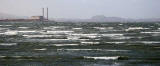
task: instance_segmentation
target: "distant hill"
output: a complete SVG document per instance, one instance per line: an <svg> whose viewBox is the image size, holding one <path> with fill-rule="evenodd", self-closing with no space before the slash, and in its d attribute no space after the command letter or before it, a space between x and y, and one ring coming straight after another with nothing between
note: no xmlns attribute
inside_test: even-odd
<svg viewBox="0 0 160 66"><path fill-rule="evenodd" d="M98 16L93 16L90 20L90 21L95 22L122 22L126 21L126 19L118 17L107 17L103 15L96 15Z"/></svg>
<svg viewBox="0 0 160 66"><path fill-rule="evenodd" d="M129 19L122 18L118 17L107 17L103 15L96 15L98 16L94 16L89 19L69 19L63 18L53 19L59 22L125 22L129 20Z"/></svg>
<svg viewBox="0 0 160 66"><path fill-rule="evenodd" d="M55 21L62 22L160 22L160 18L154 18L140 19L131 19L127 18L115 17L107 17L103 15L97 15L95 16L94 16L89 19L74 19L60 18L54 19Z"/></svg>

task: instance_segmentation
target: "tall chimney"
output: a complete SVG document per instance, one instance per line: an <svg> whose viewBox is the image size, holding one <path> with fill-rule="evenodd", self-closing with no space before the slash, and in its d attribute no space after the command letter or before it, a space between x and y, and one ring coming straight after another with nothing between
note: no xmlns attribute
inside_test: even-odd
<svg viewBox="0 0 160 66"><path fill-rule="evenodd" d="M47 8L47 21L48 19L48 6Z"/></svg>
<svg viewBox="0 0 160 66"><path fill-rule="evenodd" d="M44 8L42 8L43 20L45 18L44 15Z"/></svg>

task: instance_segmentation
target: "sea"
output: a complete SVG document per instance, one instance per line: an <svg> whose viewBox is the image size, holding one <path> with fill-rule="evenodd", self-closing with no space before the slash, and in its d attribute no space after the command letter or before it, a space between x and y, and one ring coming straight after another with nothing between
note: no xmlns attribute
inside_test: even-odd
<svg viewBox="0 0 160 66"><path fill-rule="evenodd" d="M160 23L158 22L103 22L50 22L0 22L0 66L160 66Z"/></svg>

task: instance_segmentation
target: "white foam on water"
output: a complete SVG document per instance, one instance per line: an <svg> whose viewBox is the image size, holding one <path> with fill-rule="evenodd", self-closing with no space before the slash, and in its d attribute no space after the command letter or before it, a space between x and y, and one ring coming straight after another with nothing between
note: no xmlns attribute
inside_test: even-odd
<svg viewBox="0 0 160 66"><path fill-rule="evenodd" d="M141 32L139 33L151 34L156 33L160 33L160 32Z"/></svg>
<svg viewBox="0 0 160 66"><path fill-rule="evenodd" d="M71 40L89 40L91 39L87 39L90 38L95 38L95 36L91 36L93 37L89 36L91 37L86 36L87 38L81 39L80 38L82 37L80 36L69 36L68 34L67 38Z"/></svg>
<svg viewBox="0 0 160 66"><path fill-rule="evenodd" d="M142 43L148 45L158 45L160 42L160 41L130 41L132 42L128 42L132 44L127 44L125 45L141 45L138 43ZM131 43L135 43L133 44Z"/></svg>
<svg viewBox="0 0 160 66"><path fill-rule="evenodd" d="M91 38L96 38L101 36L85 36Z"/></svg>
<svg viewBox="0 0 160 66"><path fill-rule="evenodd" d="M0 43L0 45L5 46L13 46L18 44L16 43Z"/></svg>
<svg viewBox="0 0 160 66"><path fill-rule="evenodd" d="M103 36L111 37L116 36L123 36L123 34L100 34Z"/></svg>
<svg viewBox="0 0 160 66"><path fill-rule="evenodd" d="M31 38L42 37L53 37L53 35L22 35L25 37Z"/></svg>
<svg viewBox="0 0 160 66"><path fill-rule="evenodd" d="M88 38L96 38L101 36L98 36L98 34L76 34L75 32L74 34L69 34L67 36L68 39L72 39L72 40L90 40ZM79 39L84 37L84 39ZM86 38L87 38L87 39Z"/></svg>
<svg viewBox="0 0 160 66"><path fill-rule="evenodd" d="M51 45L58 46L78 46L80 44L53 44Z"/></svg>
<svg viewBox="0 0 160 66"><path fill-rule="evenodd" d="M17 31L13 31L7 30L9 31L3 33L6 35L17 35L19 33Z"/></svg>
<svg viewBox="0 0 160 66"><path fill-rule="evenodd" d="M55 29L60 28L65 28L67 26L49 26L49 27L53 28L57 28Z"/></svg>
<svg viewBox="0 0 160 66"><path fill-rule="evenodd" d="M0 35L4 35L6 33L0 33Z"/></svg>
<svg viewBox="0 0 160 66"><path fill-rule="evenodd" d="M103 49L56 49L59 51L63 50L72 51L99 51Z"/></svg>
<svg viewBox="0 0 160 66"><path fill-rule="evenodd" d="M69 40L67 39L45 39L48 40L56 40L54 41L63 40Z"/></svg>
<svg viewBox="0 0 160 66"><path fill-rule="evenodd" d="M126 42L106 42L104 43L116 44L122 44Z"/></svg>
<svg viewBox="0 0 160 66"><path fill-rule="evenodd" d="M90 34L83 34L75 33L71 35L76 36L95 36L100 35L96 33Z"/></svg>
<svg viewBox="0 0 160 66"><path fill-rule="evenodd" d="M110 29L111 30L115 28L113 27L106 27L106 29Z"/></svg>
<svg viewBox="0 0 160 66"><path fill-rule="evenodd" d="M160 41L139 41L140 43L149 44L155 44L160 43Z"/></svg>
<svg viewBox="0 0 160 66"><path fill-rule="evenodd" d="M142 27L130 27L128 29L132 30L141 29L145 29Z"/></svg>
<svg viewBox="0 0 160 66"><path fill-rule="evenodd" d="M31 27L29 27L17 27L21 29L27 29Z"/></svg>
<svg viewBox="0 0 160 66"><path fill-rule="evenodd" d="M116 52L127 52L131 50L105 50L104 48L104 51Z"/></svg>
<svg viewBox="0 0 160 66"><path fill-rule="evenodd" d="M107 28L103 27L93 27L93 28L101 30L105 30Z"/></svg>
<svg viewBox="0 0 160 66"><path fill-rule="evenodd" d="M46 27L42 28L45 30L51 30L49 29L54 30L56 30L54 28Z"/></svg>
<svg viewBox="0 0 160 66"><path fill-rule="evenodd" d="M100 42L81 42L81 44L100 44Z"/></svg>
<svg viewBox="0 0 160 66"><path fill-rule="evenodd" d="M95 38L100 37L100 35L95 33L96 34L71 34L71 36L75 36L80 38L81 37L82 37Z"/></svg>
<svg viewBox="0 0 160 66"><path fill-rule="evenodd" d="M151 29L149 28L138 27L130 27L127 29L125 29L125 31L136 30L148 29Z"/></svg>
<svg viewBox="0 0 160 66"><path fill-rule="evenodd" d="M79 37L67 37L68 40L79 40L84 41L89 40L91 39L79 39Z"/></svg>
<svg viewBox="0 0 160 66"><path fill-rule="evenodd" d="M152 27L156 27L154 26L149 26Z"/></svg>
<svg viewBox="0 0 160 66"><path fill-rule="evenodd" d="M81 37L79 36L72 36L68 35L67 38L67 39L72 40L77 40Z"/></svg>
<svg viewBox="0 0 160 66"><path fill-rule="evenodd" d="M64 41L69 39L29 39L27 40L36 41Z"/></svg>
<svg viewBox="0 0 160 66"><path fill-rule="evenodd" d="M3 58L8 56L0 56L0 58Z"/></svg>
<svg viewBox="0 0 160 66"><path fill-rule="evenodd" d="M96 40L101 40L99 39L93 39Z"/></svg>
<svg viewBox="0 0 160 66"><path fill-rule="evenodd" d="M84 56L84 58L92 59L99 60L97 59L104 60L115 60L119 58L119 56L107 57L94 57Z"/></svg>
<svg viewBox="0 0 160 66"><path fill-rule="evenodd" d="M45 27L42 29L49 30L54 30L61 29L65 29L67 27L65 26L48 26L50 27Z"/></svg>
<svg viewBox="0 0 160 66"><path fill-rule="evenodd" d="M131 50L115 50L103 49L56 49L59 51L64 51L62 50L71 51L101 51L114 52L127 52Z"/></svg>
<svg viewBox="0 0 160 66"><path fill-rule="evenodd" d="M149 29L151 28L147 28L139 27L130 27L127 29L132 30L136 30L145 29Z"/></svg>
<svg viewBox="0 0 160 66"><path fill-rule="evenodd" d="M28 30L24 30L26 31L17 31L20 33L34 33L39 31L33 30L28 31L30 30Z"/></svg>
<svg viewBox="0 0 160 66"><path fill-rule="evenodd" d="M11 56L15 58L20 58L24 56Z"/></svg>
<svg viewBox="0 0 160 66"><path fill-rule="evenodd" d="M70 34L74 32L75 31L47 31L46 34Z"/></svg>
<svg viewBox="0 0 160 66"><path fill-rule="evenodd" d="M43 48L39 49L33 49L39 51L43 51L48 50L46 48Z"/></svg>
<svg viewBox="0 0 160 66"><path fill-rule="evenodd" d="M9 27L13 25L0 25L1 26L5 26Z"/></svg>
<svg viewBox="0 0 160 66"><path fill-rule="evenodd" d="M120 25L124 25L122 24L117 24Z"/></svg>
<svg viewBox="0 0 160 66"><path fill-rule="evenodd" d="M135 37L131 37L121 36L113 36L115 37L111 37L111 39L130 39Z"/></svg>

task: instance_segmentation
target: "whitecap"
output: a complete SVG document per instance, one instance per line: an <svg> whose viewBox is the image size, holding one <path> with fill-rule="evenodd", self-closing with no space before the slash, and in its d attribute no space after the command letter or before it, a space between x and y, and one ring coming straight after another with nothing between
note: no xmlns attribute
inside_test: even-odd
<svg viewBox="0 0 160 66"><path fill-rule="evenodd" d="M140 43L149 44L155 44L160 43L159 41L140 41Z"/></svg>
<svg viewBox="0 0 160 66"><path fill-rule="evenodd" d="M116 52L127 52L131 50L103 50L105 51Z"/></svg>
<svg viewBox="0 0 160 66"><path fill-rule="evenodd" d="M113 27L106 27L106 29L110 29L111 30L115 28Z"/></svg>
<svg viewBox="0 0 160 66"><path fill-rule="evenodd" d="M122 24L117 24L120 25L124 25Z"/></svg>
<svg viewBox="0 0 160 66"><path fill-rule="evenodd" d="M156 33L160 33L160 32L139 32L142 33L149 34Z"/></svg>
<svg viewBox="0 0 160 66"><path fill-rule="evenodd" d="M48 50L46 48L43 48L39 49L35 49L33 50L41 51Z"/></svg>
<svg viewBox="0 0 160 66"><path fill-rule="evenodd" d="M145 29L149 29L151 28L147 28L139 27L128 27L130 28L126 29L126 31L133 30L138 30Z"/></svg>
<svg viewBox="0 0 160 66"><path fill-rule="evenodd" d="M98 34L71 34L71 36L74 36L79 38L82 37L95 38L100 37L100 35Z"/></svg>
<svg viewBox="0 0 160 66"><path fill-rule="evenodd" d="M83 28L73 28L71 29L77 30L81 30Z"/></svg>
<svg viewBox="0 0 160 66"><path fill-rule="evenodd" d="M104 42L106 43L117 44L122 44L126 42Z"/></svg>
<svg viewBox="0 0 160 66"><path fill-rule="evenodd" d="M17 35L19 33L16 31L11 31L7 30L9 31L3 33L6 35Z"/></svg>
<svg viewBox="0 0 160 66"><path fill-rule="evenodd" d="M123 34L102 34L100 35L107 36L123 36Z"/></svg>
<svg viewBox="0 0 160 66"><path fill-rule="evenodd" d="M7 26L8 27L13 25L0 25L1 26Z"/></svg>
<svg viewBox="0 0 160 66"><path fill-rule="evenodd" d="M101 49L58 49L56 50L61 50L74 51L94 51L103 50Z"/></svg>
<svg viewBox="0 0 160 66"><path fill-rule="evenodd" d="M67 39L72 40L77 40L81 37L77 36L69 36L68 34Z"/></svg>
<svg viewBox="0 0 160 66"><path fill-rule="evenodd" d="M51 45L58 46L78 46L80 44L53 44Z"/></svg>
<svg viewBox="0 0 160 66"><path fill-rule="evenodd" d="M107 28L103 27L93 27L93 28L101 30L105 30Z"/></svg>
<svg viewBox="0 0 160 66"><path fill-rule="evenodd" d="M47 34L69 34L75 32L73 31L47 31Z"/></svg>
<svg viewBox="0 0 160 66"><path fill-rule="evenodd" d="M81 42L81 44L100 44L100 42Z"/></svg>
<svg viewBox="0 0 160 66"><path fill-rule="evenodd" d="M16 43L0 43L0 45L5 46L13 46L18 44Z"/></svg>
<svg viewBox="0 0 160 66"><path fill-rule="evenodd" d="M0 56L0 58L3 58L8 56Z"/></svg>
<svg viewBox="0 0 160 66"><path fill-rule="evenodd" d="M135 37L131 37L121 36L113 36L115 37L111 37L111 39L130 39Z"/></svg>
<svg viewBox="0 0 160 66"><path fill-rule="evenodd" d="M17 32L24 33L34 33L39 31L31 30L30 31L28 30L24 31L19 31Z"/></svg>
<svg viewBox="0 0 160 66"><path fill-rule="evenodd" d="M75 33L70 35L77 36L97 36L98 34L97 33L89 34L81 34Z"/></svg>
<svg viewBox="0 0 160 66"><path fill-rule="evenodd" d="M54 35L22 35L25 37L31 38L40 37L52 37Z"/></svg>
<svg viewBox="0 0 160 66"><path fill-rule="evenodd" d="M94 57L84 56L84 58L91 59L95 59L95 60L99 59L104 60L115 60L119 58L119 56L107 57Z"/></svg>

